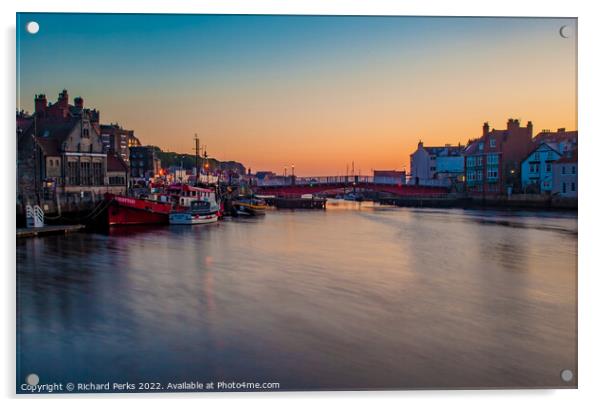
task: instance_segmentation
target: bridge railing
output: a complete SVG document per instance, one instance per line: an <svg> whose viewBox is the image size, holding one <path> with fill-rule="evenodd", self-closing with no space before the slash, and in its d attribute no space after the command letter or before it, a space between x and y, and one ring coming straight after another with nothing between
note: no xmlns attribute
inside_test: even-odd
<svg viewBox="0 0 602 407"><path fill-rule="evenodd" d="M257 186L275 186L298 185L315 185L338 184L346 184L351 185L354 183L370 183L374 182L374 176L369 176L350 175L348 176L327 176L305 177L294 177L294 182L291 176L257 180Z"/></svg>

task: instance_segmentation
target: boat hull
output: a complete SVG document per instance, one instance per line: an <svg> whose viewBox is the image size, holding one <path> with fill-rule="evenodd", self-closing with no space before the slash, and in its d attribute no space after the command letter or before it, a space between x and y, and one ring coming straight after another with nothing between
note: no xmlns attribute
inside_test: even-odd
<svg viewBox="0 0 602 407"><path fill-rule="evenodd" d="M233 207L236 209L236 213L241 216L258 216L265 215L266 205L259 205L251 204L247 203L235 202Z"/></svg>
<svg viewBox="0 0 602 407"><path fill-rule="evenodd" d="M114 195L110 195L106 197L111 201L107 210L107 222L109 226L126 225L169 224L169 214L172 209L170 204L129 197Z"/></svg>
<svg viewBox="0 0 602 407"><path fill-rule="evenodd" d="M218 213L204 214L194 214L183 212L176 212L169 215L169 223L173 225L190 225L203 224L214 223L218 221Z"/></svg>

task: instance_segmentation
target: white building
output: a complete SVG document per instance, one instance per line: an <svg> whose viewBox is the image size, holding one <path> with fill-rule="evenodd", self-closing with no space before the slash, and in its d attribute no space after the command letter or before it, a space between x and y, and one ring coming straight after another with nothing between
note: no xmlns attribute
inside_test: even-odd
<svg viewBox="0 0 602 407"><path fill-rule="evenodd" d="M438 183L432 181L441 181L449 185L453 179L456 179L463 176L464 170L464 156L463 158L464 145L452 146L449 143L442 147L425 147L422 141L420 141L416 151L410 155L411 166L410 183L416 185L429 185Z"/></svg>

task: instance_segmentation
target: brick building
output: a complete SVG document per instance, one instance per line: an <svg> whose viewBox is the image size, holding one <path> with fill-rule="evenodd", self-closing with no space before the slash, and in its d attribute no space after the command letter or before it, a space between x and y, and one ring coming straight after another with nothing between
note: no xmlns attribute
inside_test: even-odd
<svg viewBox="0 0 602 407"><path fill-rule="evenodd" d="M66 211L78 208L102 200L104 192L125 193L126 189L121 185L112 185L107 176L107 155L103 148L100 136L99 114L97 110L84 108L84 100L80 97L75 98L73 105L69 104L69 96L67 91L63 89L55 103L48 103L45 95L39 94L35 96L35 111L30 116L22 112L17 114L17 203L19 211L26 204L40 204L45 211L53 212L59 209Z"/></svg>
<svg viewBox="0 0 602 407"><path fill-rule="evenodd" d="M132 146L130 149L130 174L131 178L149 180L159 174L161 167L161 162L156 153L156 147L150 146Z"/></svg>
<svg viewBox="0 0 602 407"><path fill-rule="evenodd" d="M111 151L120 156L123 161L129 162L129 148L135 146L141 146L140 142L134 134L134 130L127 130L123 128L118 124L100 125L101 137L105 152Z"/></svg>
<svg viewBox="0 0 602 407"><path fill-rule="evenodd" d="M518 191L520 187L520 179L521 162L533 148L533 125L529 121L525 127L521 127L519 120L510 118L507 122L507 127L503 130L490 129L488 123L484 123L481 137L470 142L464 153L465 157L465 170L466 190L470 195L491 196L506 194L510 191Z"/></svg>

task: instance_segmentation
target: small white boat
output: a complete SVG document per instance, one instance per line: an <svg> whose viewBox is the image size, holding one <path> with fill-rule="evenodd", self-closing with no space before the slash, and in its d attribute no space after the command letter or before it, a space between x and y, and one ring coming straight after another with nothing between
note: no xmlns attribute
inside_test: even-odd
<svg viewBox="0 0 602 407"><path fill-rule="evenodd" d="M217 210L207 201L192 201L188 209L181 211L175 211L170 213L169 218L170 224L177 225L185 225L204 224L217 222L218 218Z"/></svg>

